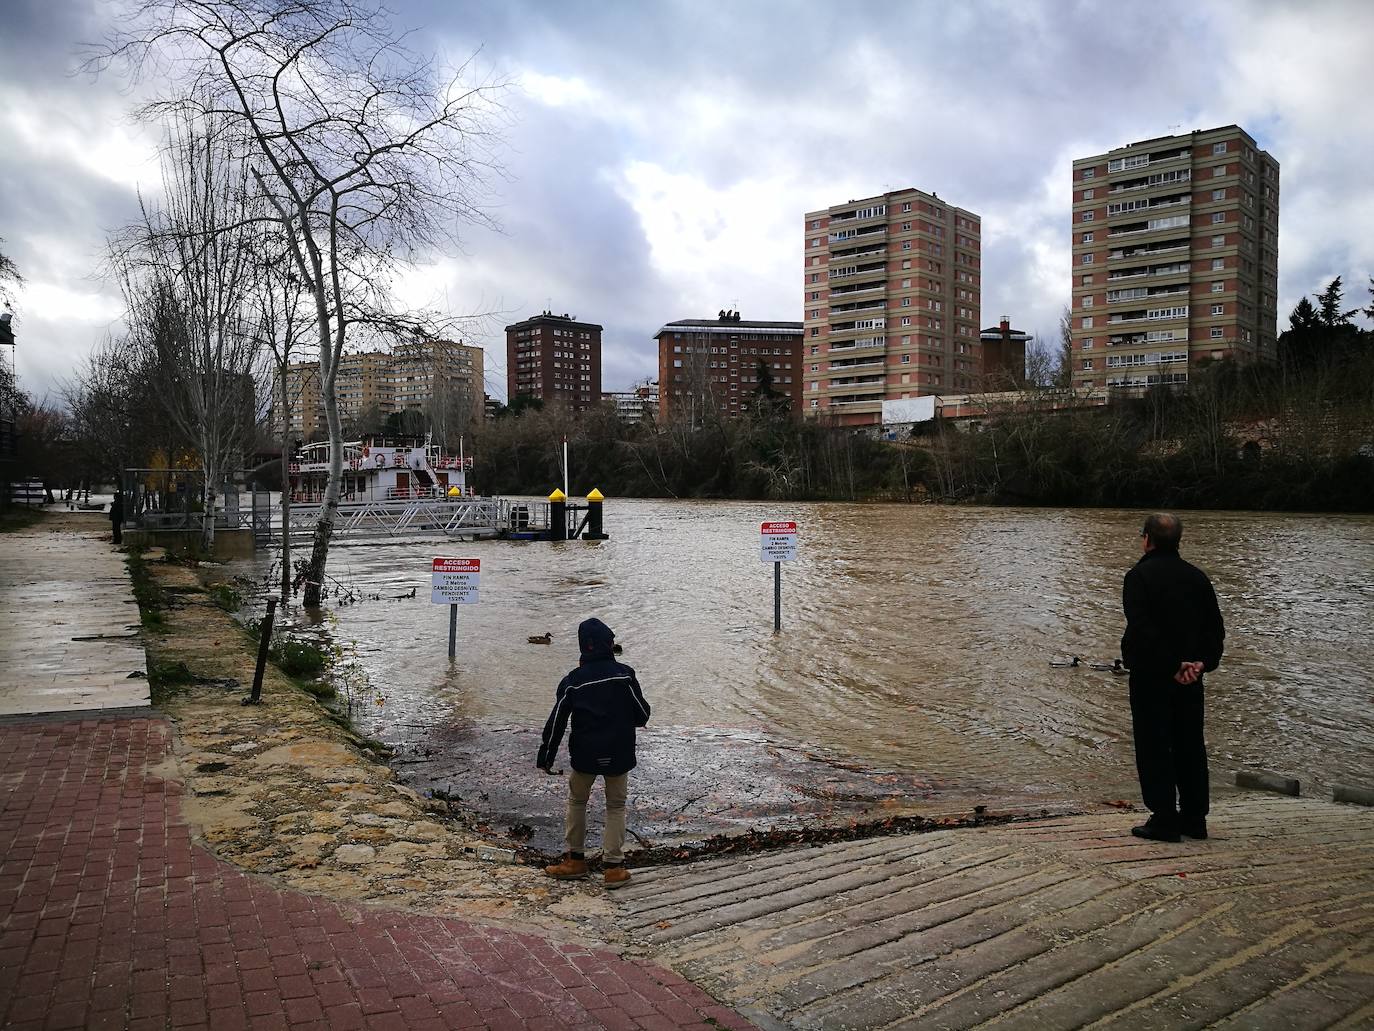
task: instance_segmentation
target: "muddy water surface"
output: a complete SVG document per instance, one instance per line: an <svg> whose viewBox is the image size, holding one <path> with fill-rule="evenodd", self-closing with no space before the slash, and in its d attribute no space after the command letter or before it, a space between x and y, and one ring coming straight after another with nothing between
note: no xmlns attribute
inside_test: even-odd
<svg viewBox="0 0 1374 1031"><path fill-rule="evenodd" d="M330 573L367 594L394 595L419 587L414 600L366 601L338 610L334 638L353 647L370 680L365 721L370 731L398 748L398 769L417 786L450 790L490 819L497 833L518 822L534 827L536 845L555 846L563 786L533 769L539 733L559 678L576 660L575 625L593 614L614 628L655 710L632 787L632 825L645 839L819 818L872 818L892 811L959 812L973 805L1093 804L1136 797L1125 680L1100 671L1051 667L1050 660L1073 655L1108 662L1119 653L1121 575L1138 556L1140 515L1124 511L629 501L607 503L608 542L595 543L370 544L336 549ZM1374 518L1193 512L1185 515L1184 555L1212 574L1228 625L1227 657L1208 683L1208 733L1216 791L1242 765L1299 775L1315 792L1335 781L1368 782L1374 750L1374 583ZM458 660L446 657L447 609L428 602L429 559L438 554L482 559L481 603L460 608ZM758 522L795 517L801 525L800 560L784 567L782 636L772 636L772 570L758 559ZM552 645L528 644L527 637L548 632Z"/></svg>

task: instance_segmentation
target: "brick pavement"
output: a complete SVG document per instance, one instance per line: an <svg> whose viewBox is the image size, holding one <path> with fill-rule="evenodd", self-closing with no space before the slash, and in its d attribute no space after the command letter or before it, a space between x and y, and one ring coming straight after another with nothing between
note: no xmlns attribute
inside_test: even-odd
<svg viewBox="0 0 1374 1031"><path fill-rule="evenodd" d="M530 1029L596 1028L640 1030L753 1026L671 971L648 963L627 961L610 952L460 920L344 904L283 889L230 867L193 843L180 810L180 783L159 778L151 769L168 754L170 727L159 719L92 719L0 725L0 1016L6 1029L44 1028L379 1029L465 1028Z"/></svg>

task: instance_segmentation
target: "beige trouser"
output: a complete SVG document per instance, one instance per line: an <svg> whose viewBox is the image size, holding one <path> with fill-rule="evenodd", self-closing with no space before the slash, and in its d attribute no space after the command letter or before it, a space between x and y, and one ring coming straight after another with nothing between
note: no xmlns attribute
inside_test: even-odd
<svg viewBox="0 0 1374 1031"><path fill-rule="evenodd" d="M606 816L602 850L603 862L610 864L622 864L625 829L625 810L628 786L628 773L615 776L603 776L606 804ZM586 808L597 775L570 771L565 833L565 844L569 852L584 853L586 831Z"/></svg>

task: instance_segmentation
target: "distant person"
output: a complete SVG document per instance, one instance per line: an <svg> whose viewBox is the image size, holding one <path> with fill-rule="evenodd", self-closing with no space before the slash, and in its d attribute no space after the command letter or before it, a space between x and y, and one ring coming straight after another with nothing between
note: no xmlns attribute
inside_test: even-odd
<svg viewBox="0 0 1374 1031"><path fill-rule="evenodd" d="M1209 785L1204 730L1204 673L1216 669L1222 656L1225 631L1214 590L1206 574L1179 557L1182 521L1171 514L1149 515L1141 532L1142 557L1124 577L1123 602L1127 624L1121 644L1123 665L1129 668L1129 688L1136 762L1143 800L1151 815L1145 824L1132 828L1132 834L1147 839L1176 842L1184 835L1201 840L1207 838L1206 817L1209 810Z"/></svg>
<svg viewBox="0 0 1374 1031"><path fill-rule="evenodd" d="M124 501L122 492L116 491L112 501L109 516L112 525L113 543L117 546L122 545L122 526L124 519Z"/></svg>
<svg viewBox="0 0 1374 1031"><path fill-rule="evenodd" d="M606 817L602 848L605 887L613 889L624 885L632 877L624 865L625 809L628 791L628 772L636 766L636 729L647 725L651 710L642 693L633 669L615 660L614 634L599 618L583 621L578 628L579 665L558 684L554 707L544 728L536 765L549 774L568 723L571 719L569 791L565 827L566 853L559 863L545 867L545 874L556 879L578 879L587 876L588 868L584 853L587 805L596 777L602 776L606 801Z"/></svg>

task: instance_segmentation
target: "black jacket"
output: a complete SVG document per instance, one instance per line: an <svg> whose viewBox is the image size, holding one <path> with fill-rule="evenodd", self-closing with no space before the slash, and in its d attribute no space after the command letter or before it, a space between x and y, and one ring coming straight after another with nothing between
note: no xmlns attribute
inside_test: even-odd
<svg viewBox="0 0 1374 1031"><path fill-rule="evenodd" d="M1134 680L1149 679L1171 679L1183 661L1203 661L1205 672L1216 669L1222 657L1225 631L1214 590L1206 574L1181 558L1177 552L1156 549L1146 553L1124 576L1123 603L1127 624L1121 643L1121 655Z"/></svg>
<svg viewBox="0 0 1374 1031"><path fill-rule="evenodd" d="M579 666L562 679L557 688L555 705L545 725L536 764L542 769L551 768L569 720L572 724L569 749L571 767L579 773L618 776L635 767L635 728L647 725L651 708L644 698L633 669L613 659L614 632L594 617L580 624L578 634L581 655Z"/></svg>

